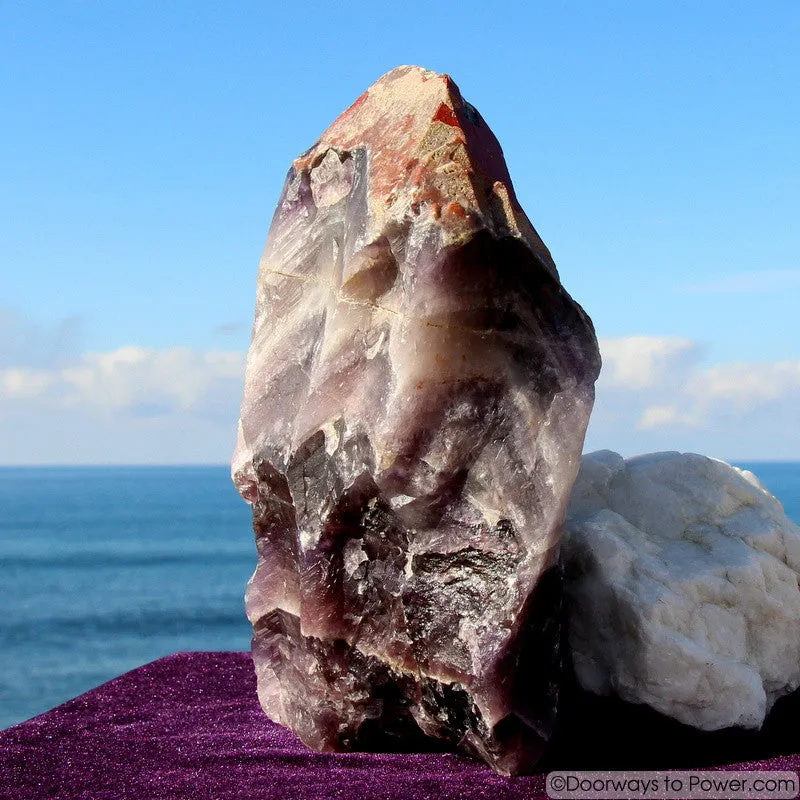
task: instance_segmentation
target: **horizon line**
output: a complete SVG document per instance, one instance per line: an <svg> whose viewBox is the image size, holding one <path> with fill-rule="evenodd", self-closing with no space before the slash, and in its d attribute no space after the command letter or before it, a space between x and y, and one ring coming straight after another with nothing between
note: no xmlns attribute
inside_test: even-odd
<svg viewBox="0 0 800 800"><path fill-rule="evenodd" d="M83 468L87 469L110 468L222 468L230 469L230 462L88 462L84 463L60 462L43 462L22 464L6 463L0 463L0 470L19 469ZM792 458L757 458L747 457L728 459L720 459L716 456L709 456L705 454L698 454L711 458L716 458L732 465L740 463L755 464L800 464L800 456ZM683 452L685 451L664 450L647 453L638 453L623 457L627 459L660 452ZM582 457L598 450L593 450L584 452Z"/></svg>

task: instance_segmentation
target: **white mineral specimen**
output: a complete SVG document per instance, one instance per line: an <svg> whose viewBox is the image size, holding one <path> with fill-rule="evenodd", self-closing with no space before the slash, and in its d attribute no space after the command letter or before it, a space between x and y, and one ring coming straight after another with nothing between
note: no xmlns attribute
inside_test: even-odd
<svg viewBox="0 0 800 800"><path fill-rule="evenodd" d="M760 727L775 700L800 686L800 528L787 518L780 504L751 473L700 455L666 452L626 460L609 450L584 456L569 508L564 544L571 612L570 642L577 678L584 688L598 694L616 693L625 700L648 705L666 715L703 730Z"/></svg>

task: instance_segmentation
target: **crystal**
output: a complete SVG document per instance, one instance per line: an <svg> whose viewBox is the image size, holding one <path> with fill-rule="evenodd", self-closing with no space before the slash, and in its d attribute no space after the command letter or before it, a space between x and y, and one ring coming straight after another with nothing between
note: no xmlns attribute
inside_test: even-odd
<svg viewBox="0 0 800 800"><path fill-rule="evenodd" d="M373 84L291 167L270 230L258 277L256 308L232 475L240 494L251 504L259 561L246 593L260 701L267 714L318 750L403 748L433 736L482 758L502 773L518 773L534 764L552 730L558 682L560 622L559 539L571 487L576 475L601 359L590 319L562 288L553 259L516 200L500 146L485 122L448 76L405 65Z"/></svg>

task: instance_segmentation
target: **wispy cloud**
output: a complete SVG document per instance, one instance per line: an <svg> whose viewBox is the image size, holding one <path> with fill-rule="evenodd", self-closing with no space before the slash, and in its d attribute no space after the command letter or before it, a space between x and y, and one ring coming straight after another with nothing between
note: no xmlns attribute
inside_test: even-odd
<svg viewBox="0 0 800 800"><path fill-rule="evenodd" d="M678 425L695 427L701 424L698 418L689 413L683 412L675 405L653 405L645 408L636 421L636 428L643 430Z"/></svg>
<svg viewBox="0 0 800 800"><path fill-rule="evenodd" d="M85 320L79 316L70 316L52 325L44 325L33 322L15 309L0 306L0 367L17 366L32 366L44 368L68 363L79 356L83 345Z"/></svg>
<svg viewBox="0 0 800 800"><path fill-rule="evenodd" d="M767 293L800 287L800 269L786 269L784 270L757 270L737 273L713 281L688 284L680 287L683 292L709 294Z"/></svg>
<svg viewBox="0 0 800 800"><path fill-rule="evenodd" d="M215 326L212 331L214 335L223 336L231 336L240 333L246 329L245 323L235 322L227 322Z"/></svg>

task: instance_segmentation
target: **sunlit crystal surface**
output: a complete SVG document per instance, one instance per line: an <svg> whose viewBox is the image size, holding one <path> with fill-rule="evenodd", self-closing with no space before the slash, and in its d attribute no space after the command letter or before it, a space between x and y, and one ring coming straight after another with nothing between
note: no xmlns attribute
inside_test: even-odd
<svg viewBox="0 0 800 800"><path fill-rule="evenodd" d="M559 662L559 534L578 465L600 363L592 322L561 286L553 260L516 200L500 146L478 113L463 100L452 79L416 67L400 67L373 84L290 168L261 263L233 477L242 496L252 504L259 561L246 593L260 701L267 713L319 750L402 748L422 735L448 740L507 774L525 770L536 760L552 728Z"/></svg>

